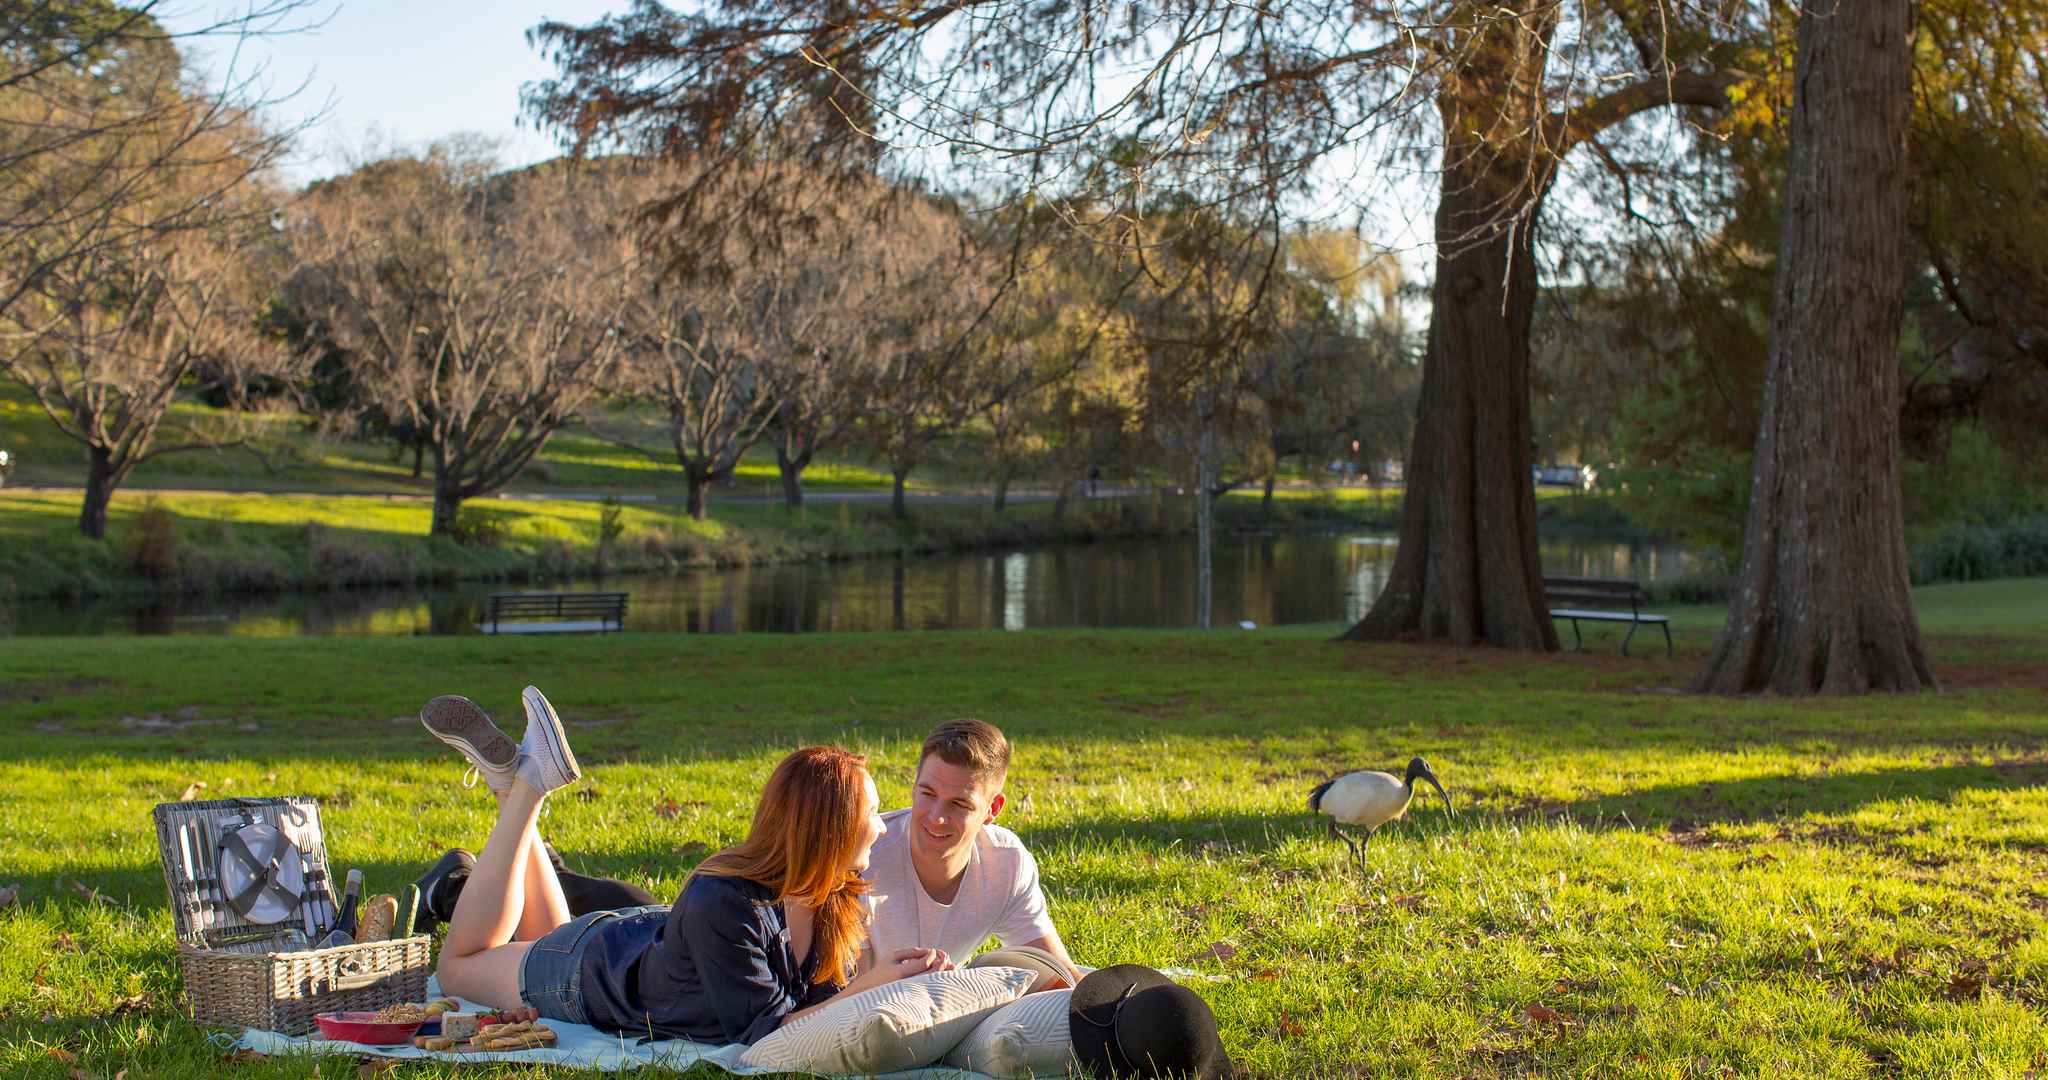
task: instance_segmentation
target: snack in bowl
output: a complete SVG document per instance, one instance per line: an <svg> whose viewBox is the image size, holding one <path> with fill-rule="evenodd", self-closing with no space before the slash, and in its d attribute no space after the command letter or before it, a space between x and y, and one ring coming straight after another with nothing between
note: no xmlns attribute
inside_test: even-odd
<svg viewBox="0 0 2048 1080"><path fill-rule="evenodd" d="M384 1020L379 1012L356 1011L320 1013L315 1015L314 1020L324 1038L331 1041L347 1041L372 1046L402 1045L409 1042L423 1022L423 1018L407 1020Z"/></svg>

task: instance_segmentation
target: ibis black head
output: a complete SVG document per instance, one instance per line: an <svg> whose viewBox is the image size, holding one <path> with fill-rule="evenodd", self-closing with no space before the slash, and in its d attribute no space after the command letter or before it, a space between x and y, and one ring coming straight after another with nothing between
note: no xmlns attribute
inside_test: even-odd
<svg viewBox="0 0 2048 1080"><path fill-rule="evenodd" d="M1445 803L1447 812L1455 817L1455 811L1447 793L1424 758L1418 756L1411 759L1406 771L1405 782L1411 790L1417 779L1425 780L1437 790Z"/></svg>

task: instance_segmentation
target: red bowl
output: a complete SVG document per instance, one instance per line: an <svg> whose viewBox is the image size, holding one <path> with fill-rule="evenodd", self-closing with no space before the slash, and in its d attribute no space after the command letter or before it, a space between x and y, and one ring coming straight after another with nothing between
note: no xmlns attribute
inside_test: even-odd
<svg viewBox="0 0 2048 1080"><path fill-rule="evenodd" d="M376 1012L335 1012L316 1014L314 1019L324 1037L331 1041L345 1041L374 1046L402 1045L409 1044L415 1033L422 1025L422 1021L400 1022L378 1021Z"/></svg>

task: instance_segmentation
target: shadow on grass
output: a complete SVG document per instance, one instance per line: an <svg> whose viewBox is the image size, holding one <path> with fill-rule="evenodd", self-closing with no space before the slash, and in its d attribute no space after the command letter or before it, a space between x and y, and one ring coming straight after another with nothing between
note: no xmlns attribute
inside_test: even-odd
<svg viewBox="0 0 2048 1080"><path fill-rule="evenodd" d="M1566 804L1527 804L1510 813L1517 815L1570 816L1579 820L1687 829L1706 825L1795 820L1809 814L1836 815L1854 812L1870 804L1906 800L1948 801L1965 791L2014 791L2048 784L2048 754L2036 753L1987 764L1885 769L1816 775L1771 775L1736 781L1670 785Z"/></svg>

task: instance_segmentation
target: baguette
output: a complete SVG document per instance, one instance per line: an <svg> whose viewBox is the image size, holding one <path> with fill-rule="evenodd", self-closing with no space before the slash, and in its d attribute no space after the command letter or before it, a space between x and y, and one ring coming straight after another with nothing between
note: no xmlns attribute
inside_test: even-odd
<svg viewBox="0 0 2048 1080"><path fill-rule="evenodd" d="M484 1042L479 1049L486 1051L514 1050L530 1048L541 1048L555 1045L556 1037L552 1031L543 1029L539 1031L530 1031L508 1036L493 1038Z"/></svg>

